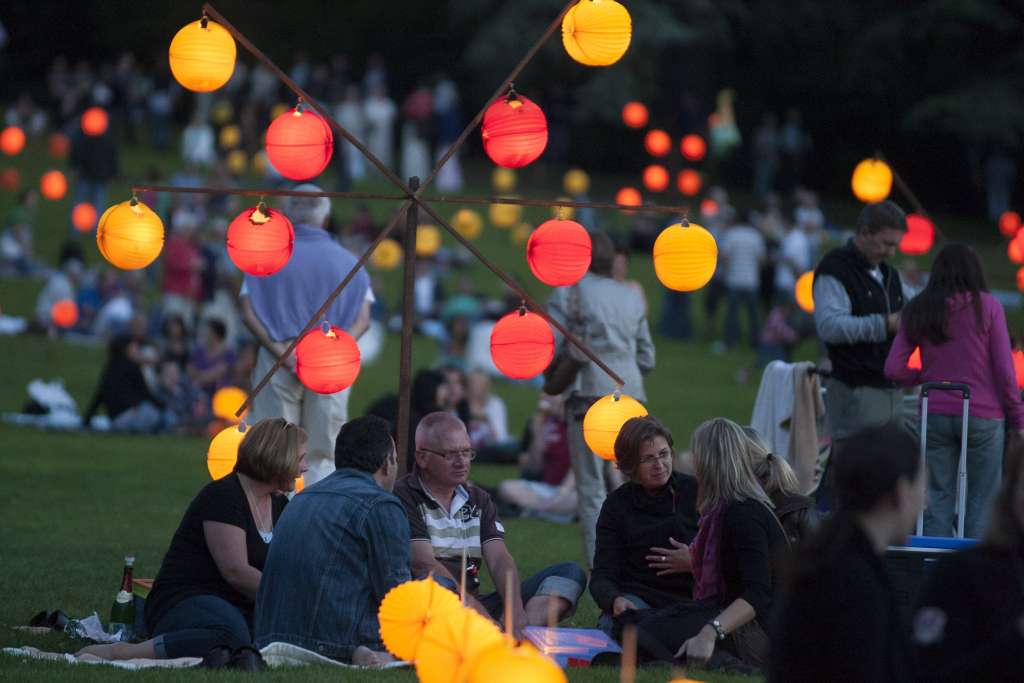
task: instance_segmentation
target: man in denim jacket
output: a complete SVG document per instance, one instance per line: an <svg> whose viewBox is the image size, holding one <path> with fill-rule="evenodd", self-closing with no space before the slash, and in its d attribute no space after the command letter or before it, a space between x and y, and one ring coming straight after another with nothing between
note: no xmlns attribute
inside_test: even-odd
<svg viewBox="0 0 1024 683"><path fill-rule="evenodd" d="M336 472L296 496L285 509L276 526L257 595L255 618L255 641L260 648L277 641L290 643L337 660L363 665L379 665L391 660L380 640L377 614L381 600L390 589L409 579L409 527L401 501L391 493L397 472L397 457L387 421L368 415L343 425L335 445Z"/></svg>

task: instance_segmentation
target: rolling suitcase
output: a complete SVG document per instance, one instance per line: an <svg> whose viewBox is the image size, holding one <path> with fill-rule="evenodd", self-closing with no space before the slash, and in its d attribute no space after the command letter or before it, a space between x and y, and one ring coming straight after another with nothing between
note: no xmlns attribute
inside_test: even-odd
<svg viewBox="0 0 1024 683"><path fill-rule="evenodd" d="M927 382L921 385L921 414L920 437L920 453L922 464L926 461L928 401L929 392L933 390L954 391L960 392L963 398L962 437L957 479L957 497L955 509L957 521L956 538L964 538L967 485L966 455L967 449L968 413L970 394L970 388L967 384L944 381L937 382ZM916 532L917 537L923 535L924 513L922 509L918 517Z"/></svg>

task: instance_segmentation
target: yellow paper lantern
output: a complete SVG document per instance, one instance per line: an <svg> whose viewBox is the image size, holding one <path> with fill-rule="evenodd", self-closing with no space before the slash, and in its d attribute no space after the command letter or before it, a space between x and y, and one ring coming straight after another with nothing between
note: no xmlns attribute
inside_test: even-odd
<svg viewBox="0 0 1024 683"><path fill-rule="evenodd" d="M468 683L519 683L525 681L532 683L566 683L567 679L564 670L554 661L540 652L532 644L525 642L518 646L511 646L506 642L489 648L479 653L470 664Z"/></svg>
<svg viewBox="0 0 1024 683"><path fill-rule="evenodd" d="M588 66L607 66L615 63L624 55L629 46L631 38L631 17L625 7L614 0L582 0L566 13L562 23L562 36L565 49L573 60Z"/></svg>
<svg viewBox="0 0 1024 683"><path fill-rule="evenodd" d="M596 455L606 460L615 460L614 443L623 425L629 418L646 416L649 412L641 403L626 395L611 394L601 398L590 407L584 417L583 430L585 442Z"/></svg>
<svg viewBox="0 0 1024 683"><path fill-rule="evenodd" d="M489 214L490 222L495 226L501 228L508 228L514 226L521 221L522 209L521 205L496 203L489 206Z"/></svg>
<svg viewBox="0 0 1024 683"><path fill-rule="evenodd" d="M226 162L228 169L233 175L241 175L245 173L249 165L248 155L242 150L236 149L227 154Z"/></svg>
<svg viewBox="0 0 1024 683"><path fill-rule="evenodd" d="M519 245L526 244L533 229L528 223L521 223L514 228L513 228L510 234L511 239L514 244Z"/></svg>
<svg viewBox="0 0 1024 683"><path fill-rule="evenodd" d="M565 175L563 179L563 185L565 192L572 196L582 195L588 192L590 185L590 180L588 174L584 171L580 169L571 169Z"/></svg>
<svg viewBox="0 0 1024 683"><path fill-rule="evenodd" d="M653 258L656 275L663 285L670 289L678 291L694 291L708 283L716 270L718 249L714 238L703 226L685 222L666 227L657 238L653 248Z"/></svg>
<svg viewBox="0 0 1024 683"><path fill-rule="evenodd" d="M468 239L475 239L481 234L483 226L483 220L481 215L476 211L464 208L456 212L451 221L453 227L464 237Z"/></svg>
<svg viewBox="0 0 1024 683"><path fill-rule="evenodd" d="M108 262L121 269L132 270L144 268L154 261L162 250L164 239L164 228L161 220L148 206L134 198L114 205L104 212L99 221L96 234L97 244L100 252Z"/></svg>
<svg viewBox="0 0 1024 683"><path fill-rule="evenodd" d="M809 271L804 273L797 279L794 289L794 297L799 307L807 313L814 313L814 308L813 291L814 271Z"/></svg>
<svg viewBox="0 0 1024 683"><path fill-rule="evenodd" d="M873 203L885 200L890 194L893 181L893 173L888 164L878 159L865 159L855 167L852 177L851 184L854 195L861 201L867 203Z"/></svg>
<svg viewBox="0 0 1024 683"><path fill-rule="evenodd" d="M222 128L219 135L219 143L222 149L229 150L238 147L241 142L241 129L236 125L227 125Z"/></svg>
<svg viewBox="0 0 1024 683"><path fill-rule="evenodd" d="M186 89L197 92L209 92L222 87L230 78L234 69L236 57L236 46L233 38L228 31L215 22L204 18L187 24L174 36L169 49L169 62L172 73L177 81Z"/></svg>
<svg viewBox="0 0 1024 683"><path fill-rule="evenodd" d="M237 423L244 418L248 411L239 417L235 417L235 413L238 409L247 399L247 393L239 387L223 387L215 392L212 398L212 412L214 416L232 423Z"/></svg>
<svg viewBox="0 0 1024 683"><path fill-rule="evenodd" d="M212 479L218 480L232 473L237 460L238 448L245 435L241 426L232 425L219 432L210 443L207 456L207 466Z"/></svg>
<svg viewBox="0 0 1024 683"><path fill-rule="evenodd" d="M575 208L570 206L556 206L551 206L551 212L552 218L560 220L573 220L575 216ZM571 197L563 197L557 197L557 201L572 201Z"/></svg>
<svg viewBox="0 0 1024 683"><path fill-rule="evenodd" d="M382 241L374 251L371 257L371 261L374 266L383 270L392 270L402 261L403 255L402 247L395 239L387 238Z"/></svg>
<svg viewBox="0 0 1024 683"><path fill-rule="evenodd" d="M417 652L424 630L432 619L453 610L463 609L458 596L429 577L422 580L408 581L390 590L381 601L378 616L381 637L385 646L395 657L407 661L412 661L416 659Z"/></svg>
<svg viewBox="0 0 1024 683"><path fill-rule="evenodd" d="M442 242L441 234L436 225L418 225L416 232L416 253L418 256L427 257L434 255L440 249Z"/></svg>
<svg viewBox="0 0 1024 683"><path fill-rule="evenodd" d="M429 621L423 632L416 654L416 671L420 683L463 683L467 681L469 665L478 653L503 642L503 637L495 624L475 611L467 608L463 608L444 613Z"/></svg>
<svg viewBox="0 0 1024 683"><path fill-rule="evenodd" d="M509 192L515 189L517 180L517 176L515 171L511 169L502 167L496 167L492 173L492 186L495 191L502 192Z"/></svg>

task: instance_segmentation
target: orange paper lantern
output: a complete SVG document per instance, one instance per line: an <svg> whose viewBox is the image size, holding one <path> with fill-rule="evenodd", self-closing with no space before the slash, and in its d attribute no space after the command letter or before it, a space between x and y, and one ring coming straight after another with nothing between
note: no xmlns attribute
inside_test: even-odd
<svg viewBox="0 0 1024 683"><path fill-rule="evenodd" d="M18 154L24 149L26 142L26 137L24 131L20 128L16 126L9 126L0 131L0 151L9 156L13 156Z"/></svg>
<svg viewBox="0 0 1024 683"><path fill-rule="evenodd" d="M464 237L468 239L476 239L481 234L483 226L483 218L478 212L471 209L464 208L457 211L454 215L451 220L452 227Z"/></svg>
<svg viewBox="0 0 1024 683"><path fill-rule="evenodd" d="M706 156L707 146L705 141L700 135L690 134L683 137L680 144L680 150L684 158L694 162L702 160Z"/></svg>
<svg viewBox="0 0 1024 683"><path fill-rule="evenodd" d="M713 217L717 215L719 211L719 205L715 200L707 198L702 200L699 207L700 214L704 217Z"/></svg>
<svg viewBox="0 0 1024 683"><path fill-rule="evenodd" d="M585 228L578 223L570 220L549 220L539 226L529 237L526 248L527 261L534 276L543 283L554 287L574 285L585 275L590 265L592 248L591 239Z"/></svg>
<svg viewBox="0 0 1024 683"><path fill-rule="evenodd" d="M499 166L507 168L520 168L533 162L541 155L546 147L548 138L548 128L546 118L540 107L526 97L511 92L508 96L490 105L483 116L482 135L484 149L489 158Z"/></svg>
<svg viewBox="0 0 1024 683"><path fill-rule="evenodd" d="M21 181L21 177L19 171L14 168L8 167L0 171L0 187L7 191L14 192L20 187Z"/></svg>
<svg viewBox="0 0 1024 683"><path fill-rule="evenodd" d="M680 171L677 177L677 188L684 196L693 196L699 193L702 185L700 174L696 171L692 169L685 169Z"/></svg>
<svg viewBox="0 0 1024 683"><path fill-rule="evenodd" d="M814 313L814 308L813 291L814 271L807 271L799 276L794 287L794 297L799 307L804 311L808 313Z"/></svg>
<svg viewBox="0 0 1024 683"><path fill-rule="evenodd" d="M854 195L861 201L867 203L874 203L883 201L890 195L893 179L892 169L883 161L876 159L865 159L856 166L851 179L851 185Z"/></svg>
<svg viewBox="0 0 1024 683"><path fill-rule="evenodd" d="M67 179L61 171L57 170L52 170L44 173L40 179L40 192L44 198L55 201L62 199L66 194L68 187Z"/></svg>
<svg viewBox="0 0 1024 683"><path fill-rule="evenodd" d="M524 642L520 645L515 646L505 643L496 644L479 653L470 664L467 683L519 683L525 681L532 683L567 683L565 671L553 660L543 654L529 642Z"/></svg>
<svg viewBox="0 0 1024 683"><path fill-rule="evenodd" d="M633 207L642 205L642 195L637 189L630 187L623 187L617 193L615 199L615 203L621 206L628 206Z"/></svg>
<svg viewBox="0 0 1024 683"><path fill-rule="evenodd" d="M469 666L480 652L503 643L503 637L495 623L471 609L452 610L430 620L424 629L416 654L416 672L420 683L466 683Z"/></svg>
<svg viewBox="0 0 1024 683"><path fill-rule="evenodd" d="M622 120L627 127L637 129L645 127L649 120L649 113L647 107L642 103L633 101L626 104L622 110Z"/></svg>
<svg viewBox="0 0 1024 683"><path fill-rule="evenodd" d="M1016 238L1008 243L1007 251L1009 260L1013 263L1019 265L1024 263L1024 250Z"/></svg>
<svg viewBox="0 0 1024 683"><path fill-rule="evenodd" d="M81 232L87 232L91 230L95 227L97 219L97 212L94 206L89 203L83 202L74 206L71 216L71 221L74 228Z"/></svg>
<svg viewBox="0 0 1024 683"><path fill-rule="evenodd" d="M645 187L652 192L661 192L668 188L670 177L666 168L659 164L653 164L646 167L643 173L643 182Z"/></svg>
<svg viewBox="0 0 1024 683"><path fill-rule="evenodd" d="M1000 231L1005 237L1014 237L1020 229L1022 224L1022 220L1020 214L1015 211L1007 211L1000 215L998 223Z"/></svg>
<svg viewBox="0 0 1024 683"><path fill-rule="evenodd" d="M96 236L99 251L107 261L119 268L127 270L134 270L146 267L160 254L164 241L164 228L161 220L149 207L135 199L110 206L99 219Z"/></svg>
<svg viewBox="0 0 1024 683"><path fill-rule="evenodd" d="M353 384L360 372L360 351L356 342L347 332L331 325L326 332L322 329L313 329L301 339L295 348L296 364L296 374L303 385L312 391L322 394L334 394L347 388Z"/></svg>
<svg viewBox="0 0 1024 683"><path fill-rule="evenodd" d="M207 461L208 470L212 479L218 480L232 473L237 461L238 449L245 435L244 427L232 425L219 432L212 440L208 448Z"/></svg>
<svg viewBox="0 0 1024 683"><path fill-rule="evenodd" d="M109 118L107 112L100 107L95 106L89 108L84 111L81 117L81 128L84 133L89 136L95 137L103 135L107 131L109 124Z"/></svg>
<svg viewBox="0 0 1024 683"><path fill-rule="evenodd" d="M1014 366L1018 389L1024 390L1024 351L1018 349L1012 350L1012 357Z"/></svg>
<svg viewBox="0 0 1024 683"><path fill-rule="evenodd" d="M395 268L402 261L403 255L402 247L396 240L389 238L385 238L377 247L374 251L371 257L371 263L375 266L383 270L390 270Z"/></svg>
<svg viewBox="0 0 1024 683"><path fill-rule="evenodd" d="M666 131L659 129L655 129L648 132L645 137L644 144L646 151L651 155L657 157L665 156L670 152L672 145L671 139Z"/></svg>
<svg viewBox="0 0 1024 683"><path fill-rule="evenodd" d="M416 233L416 253L418 256L429 257L434 255L440 250L442 243L442 236L440 230L437 226L429 224L426 224L417 226Z"/></svg>
<svg viewBox="0 0 1024 683"><path fill-rule="evenodd" d="M211 404L212 414L216 417L231 423L237 423L247 415L248 410L240 416L235 415L236 411L243 405L247 398L246 392L242 389L238 387L229 386L217 390L214 394L211 400Z"/></svg>
<svg viewBox="0 0 1024 683"><path fill-rule="evenodd" d="M607 66L615 63L624 55L629 46L631 38L631 18L625 7L614 0L582 0L568 11L563 18L562 27L563 44L570 57L579 63L589 66Z"/></svg>
<svg viewBox="0 0 1024 683"><path fill-rule="evenodd" d="M74 326L78 320L78 309L74 300L70 299L61 299L54 303L51 308L51 320L55 326L66 329Z"/></svg>
<svg viewBox="0 0 1024 683"><path fill-rule="evenodd" d="M653 246L653 258L656 275L663 285L670 289L678 291L695 291L709 282L714 273L717 263L717 245L713 236L701 226L693 223L677 223L666 228L660 233Z"/></svg>
<svg viewBox="0 0 1024 683"><path fill-rule="evenodd" d="M188 23L175 34L168 51L170 68L175 79L186 89L196 92L208 92L218 89L228 82L234 70L236 58L236 47L234 39L224 27L205 18Z"/></svg>
<svg viewBox="0 0 1024 683"><path fill-rule="evenodd" d="M414 661L425 629L432 620L454 610L464 609L455 593L443 587L432 578L428 578L420 580L407 581L390 590L381 601L378 613L381 638L385 646L395 657L407 661Z"/></svg>
<svg viewBox="0 0 1024 683"><path fill-rule="evenodd" d="M48 150L50 155L56 159L64 159L68 154L70 150L70 141L68 137L62 133L52 133L48 139Z"/></svg>
<svg viewBox="0 0 1024 683"><path fill-rule="evenodd" d="M287 264L292 255L295 236L291 221L281 212L268 208L263 203L240 213L229 225L226 238L228 255L233 263L241 270L250 275L261 277L269 276L277 272Z"/></svg>
<svg viewBox="0 0 1024 683"><path fill-rule="evenodd" d="M537 314L521 309L501 317L492 330L490 340L491 355L497 369L511 379L530 379L542 373L550 363L554 353L554 337L550 327L546 320Z"/></svg>
<svg viewBox="0 0 1024 683"><path fill-rule="evenodd" d="M907 368L913 370L922 370L922 358L921 349L918 345L913 351L907 362Z"/></svg>
<svg viewBox="0 0 1024 683"><path fill-rule="evenodd" d="M624 423L631 418L647 416L648 412L644 406L630 396L617 394L603 396L589 408L584 417L583 428L584 439L590 449L599 457L606 460L615 460L614 443Z"/></svg>
<svg viewBox="0 0 1024 683"><path fill-rule="evenodd" d="M914 213L906 216L907 230L900 242L899 249L904 254L913 256L926 254L930 251L934 243L935 229L933 222L926 217Z"/></svg>
<svg viewBox="0 0 1024 683"><path fill-rule="evenodd" d="M277 117L269 126L266 134L265 147L270 163L283 177L297 181L308 180L322 173L330 161L334 146L333 135L327 123L316 114L300 105Z"/></svg>

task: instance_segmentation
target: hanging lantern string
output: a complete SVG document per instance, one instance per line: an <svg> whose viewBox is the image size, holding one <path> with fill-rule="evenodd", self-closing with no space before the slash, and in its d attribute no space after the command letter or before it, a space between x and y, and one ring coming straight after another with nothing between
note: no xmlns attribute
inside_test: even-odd
<svg viewBox="0 0 1024 683"><path fill-rule="evenodd" d="M281 189L212 187L208 186L194 187L179 187L163 185L132 185L132 191L136 193L142 192L227 195L253 196L258 197L272 196L289 197L323 197L358 200L377 200L404 201L409 199L409 195L358 192L316 191L304 191Z"/></svg>

